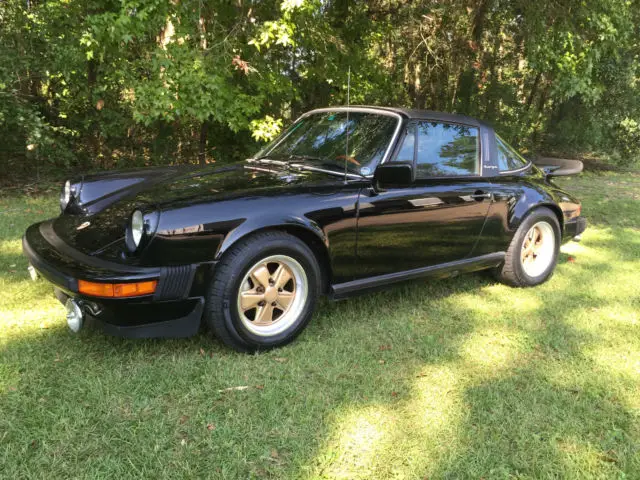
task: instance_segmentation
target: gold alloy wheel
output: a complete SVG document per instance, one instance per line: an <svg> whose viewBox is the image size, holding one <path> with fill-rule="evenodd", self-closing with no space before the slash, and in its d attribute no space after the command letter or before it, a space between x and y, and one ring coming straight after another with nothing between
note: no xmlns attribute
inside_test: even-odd
<svg viewBox="0 0 640 480"><path fill-rule="evenodd" d="M541 221L532 226L525 237L522 247L521 254L521 263L525 273L531 277L536 277L544 273L552 262L555 248L555 235L552 227L546 222Z"/></svg>
<svg viewBox="0 0 640 480"><path fill-rule="evenodd" d="M276 255L264 259L257 263L249 269L242 282L238 295L238 312L245 327L254 334L262 336L269 336L277 334L289 328L297 319L305 304L308 292L307 278L303 268L297 261L290 257L283 255Z"/></svg>

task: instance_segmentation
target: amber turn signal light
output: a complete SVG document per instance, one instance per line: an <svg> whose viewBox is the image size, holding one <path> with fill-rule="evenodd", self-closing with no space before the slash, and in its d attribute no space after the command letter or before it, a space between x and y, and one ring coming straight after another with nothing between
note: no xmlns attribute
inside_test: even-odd
<svg viewBox="0 0 640 480"><path fill-rule="evenodd" d="M117 283L119 284L91 282L83 280L78 280L78 285L79 293L91 296L114 298L131 297L153 294L156 290L157 280L146 281L133 283Z"/></svg>
<svg viewBox="0 0 640 480"><path fill-rule="evenodd" d="M581 204L570 202L560 202L559 205L562 210L565 220L568 221L578 217L581 215Z"/></svg>

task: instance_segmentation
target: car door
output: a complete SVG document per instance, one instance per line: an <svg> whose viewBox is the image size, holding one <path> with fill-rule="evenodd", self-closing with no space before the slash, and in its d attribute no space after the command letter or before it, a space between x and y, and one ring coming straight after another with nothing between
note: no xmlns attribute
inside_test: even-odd
<svg viewBox="0 0 640 480"><path fill-rule="evenodd" d="M391 161L414 162L415 180L410 186L377 191L373 188L362 192L359 202L357 250L358 278L389 274L442 264L470 257L481 232L491 201L491 183L482 176L480 134L479 127L431 120L410 121Z"/></svg>

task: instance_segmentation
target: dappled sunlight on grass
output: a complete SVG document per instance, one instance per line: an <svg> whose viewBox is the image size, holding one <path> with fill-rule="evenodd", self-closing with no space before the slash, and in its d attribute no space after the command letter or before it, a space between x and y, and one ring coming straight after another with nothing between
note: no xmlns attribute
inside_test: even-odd
<svg viewBox="0 0 640 480"><path fill-rule="evenodd" d="M518 321L540 308L543 300L540 296L530 290L524 289L515 290L507 286L498 284L484 286L476 292L469 293L458 298L458 301L467 309L474 312L488 323L494 322L496 318L507 319Z"/></svg>
<svg viewBox="0 0 640 480"><path fill-rule="evenodd" d="M16 255L14 256L22 255L21 240L12 240L8 241L0 241L0 254L9 256L10 255Z"/></svg>
<svg viewBox="0 0 640 480"><path fill-rule="evenodd" d="M435 439L437 435L443 434L445 430L453 430L454 424L464 408L461 397L460 372L455 371L449 366L436 366L430 365L421 369L417 375L413 387L413 393L409 403L413 407L413 415L410 415L416 426Z"/></svg>
<svg viewBox="0 0 640 480"><path fill-rule="evenodd" d="M614 458L608 456L607 452L603 452L589 442L585 442L573 435L566 438L557 439L555 442L558 455L558 460L562 465L563 469L567 471L582 472L592 472L600 470L603 462L615 462Z"/></svg>
<svg viewBox="0 0 640 480"><path fill-rule="evenodd" d="M34 331L63 325L66 329L64 308L52 294L52 287L44 281L33 282L29 279L24 279L8 281L0 277L0 288L3 293L1 319L3 332L0 336L0 344L22 335L27 335Z"/></svg>
<svg viewBox="0 0 640 480"><path fill-rule="evenodd" d="M43 329L60 326L66 328L65 313L61 305L56 302L52 305L50 301L44 299L36 304L31 303L28 310L21 308L2 312L5 316L3 320L3 324L6 329L4 337L0 342L5 339L10 339L17 336L22 335L36 329Z"/></svg>
<svg viewBox="0 0 640 480"><path fill-rule="evenodd" d="M397 399L386 407L375 404L344 412L333 421L333 431L327 443L320 450L314 462L315 468L308 472L310 478L367 478L390 477L411 478L433 470L443 461L455 454L459 426L464 420L467 408L462 395L464 385L460 384L461 373L447 366L426 366L419 371L407 396Z"/></svg>
<svg viewBox="0 0 640 480"><path fill-rule="evenodd" d="M606 324L618 324L636 328L640 325L640 311L638 307L639 302L637 301L629 305L612 305L599 309L598 314Z"/></svg>
<svg viewBox="0 0 640 480"><path fill-rule="evenodd" d="M410 374L415 377L409 391L385 408L375 404L351 410L332 421L334 433L315 458L311 477L336 478L369 478L386 477L413 478L417 476L429 476L444 465L455 463L455 458L465 450L460 441L461 431L468 420L469 406L465 398L465 391L490 379L500 379L510 376L509 370L517 366L522 353L528 350L529 340L525 334L516 330L478 330L465 335L461 343L459 360L445 364L420 366Z"/></svg>
<svg viewBox="0 0 640 480"><path fill-rule="evenodd" d="M616 347L611 349L612 341L602 343L598 345L587 348L583 352L585 356L596 363L602 371L613 377L618 376L630 385L636 385L636 392L640 394L640 351L639 349L640 343L638 339L631 338L626 341L618 338L615 343ZM640 400L640 395L635 397Z"/></svg>
<svg viewBox="0 0 640 480"><path fill-rule="evenodd" d="M370 406L365 408L348 412L335 421L333 439L326 448L319 461L321 471L324 475L334 478L369 478L373 471L380 467L385 455L391 449L397 426L396 420L387 408Z"/></svg>
<svg viewBox="0 0 640 480"><path fill-rule="evenodd" d="M607 262L618 261L622 253L633 252L632 245L629 238L625 236L621 238L613 235L609 229L604 229L597 227L590 227L583 235L582 241L578 243L574 242L570 242L562 246L561 252L573 257L577 266L581 266L587 260L592 267L594 261L597 264L606 264ZM602 245L611 244L617 248L602 248ZM626 248L620 248L619 242ZM560 264L564 263L561 258ZM633 258L638 258L634 254Z"/></svg>
<svg viewBox="0 0 640 480"><path fill-rule="evenodd" d="M481 372L483 377L497 375L502 371L512 367L516 362L523 351L529 349L530 342L526 334L516 331L489 329L474 331L464 342L462 348L462 357L467 368Z"/></svg>

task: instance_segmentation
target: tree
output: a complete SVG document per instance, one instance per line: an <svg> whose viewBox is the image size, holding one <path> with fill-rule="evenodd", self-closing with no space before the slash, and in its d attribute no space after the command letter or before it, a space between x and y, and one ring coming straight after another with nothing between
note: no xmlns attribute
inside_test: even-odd
<svg viewBox="0 0 640 480"><path fill-rule="evenodd" d="M8 0L0 5L0 133L5 140L0 155L1 172L33 174L38 170L109 168L156 163L223 162L246 157L262 142L274 137L284 125L309 108L346 103L347 71L351 68L351 103L383 104L459 112L479 117L494 123L507 140L530 151L554 151L566 153L600 152L621 163L631 163L640 157L638 74L640 7L629 0L560 0L548 3L519 0L351 0L246 0L233 2L193 0Z"/></svg>

